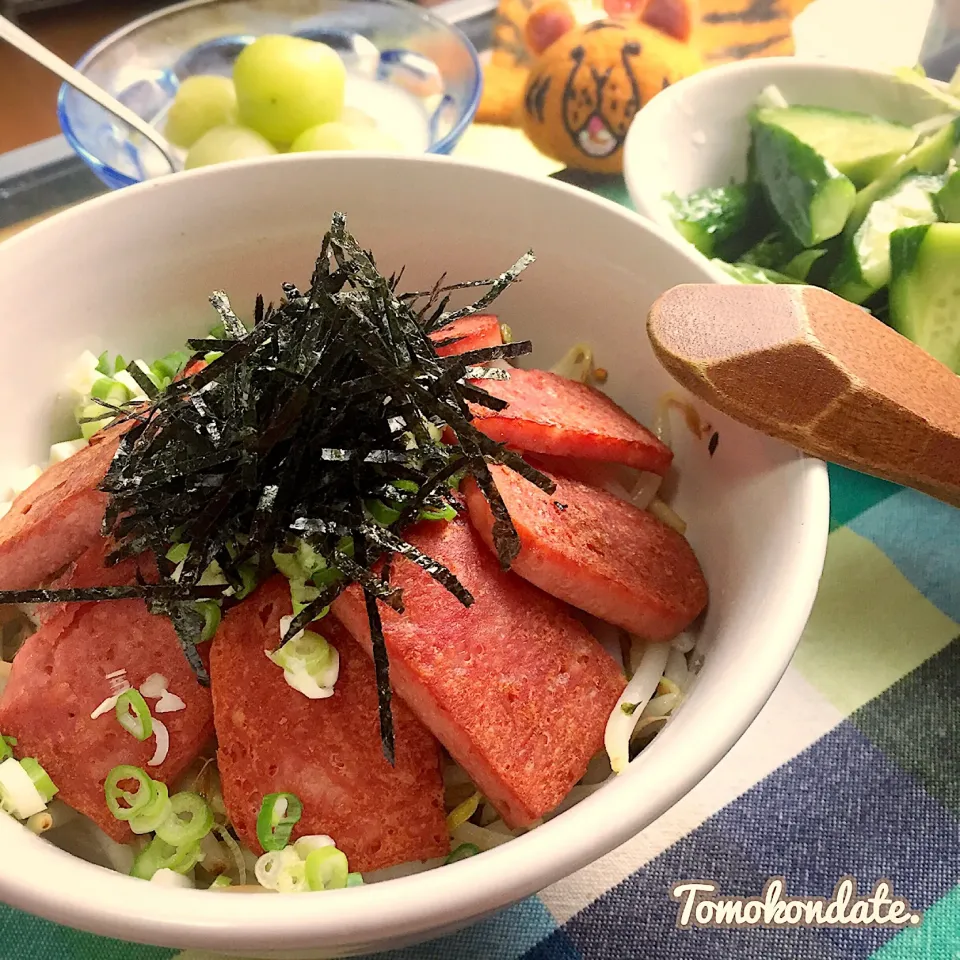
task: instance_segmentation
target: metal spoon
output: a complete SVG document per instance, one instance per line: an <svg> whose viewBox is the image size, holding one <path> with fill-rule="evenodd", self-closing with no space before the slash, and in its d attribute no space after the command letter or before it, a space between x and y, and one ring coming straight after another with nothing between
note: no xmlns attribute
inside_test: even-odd
<svg viewBox="0 0 960 960"><path fill-rule="evenodd" d="M655 354L670 374L694 394L735 419L824 459L914 488L960 507L960 376L862 309L814 286L692 285L676 286L657 299L648 316L648 331Z"/></svg>
<svg viewBox="0 0 960 960"><path fill-rule="evenodd" d="M173 173L177 168L173 157L174 151L168 141L143 119L91 80L79 72L16 26L5 17L0 16L0 38L6 41L39 64L52 72L77 91L95 102L121 121L143 136L160 152Z"/></svg>

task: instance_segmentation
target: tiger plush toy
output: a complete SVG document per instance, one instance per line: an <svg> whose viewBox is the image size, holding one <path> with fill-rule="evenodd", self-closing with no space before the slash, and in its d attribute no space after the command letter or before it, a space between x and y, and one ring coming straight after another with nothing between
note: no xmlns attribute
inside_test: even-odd
<svg viewBox="0 0 960 960"><path fill-rule="evenodd" d="M622 168L622 147L632 119L641 106L667 86L701 68L700 57L692 47L650 25L621 18L596 20L577 26L563 0L552 0L533 10L526 24L526 42L537 58L530 67L523 96L520 124L529 139L541 152L571 167L602 173L618 173ZM678 32L687 33L682 23L674 22Z"/></svg>
<svg viewBox="0 0 960 960"><path fill-rule="evenodd" d="M700 61L696 51L648 26L601 19L570 30L550 44L530 70L524 94L521 125L528 138L543 153L571 167L613 174L622 170L622 147L630 124L639 107L666 86L699 69Z"/></svg>

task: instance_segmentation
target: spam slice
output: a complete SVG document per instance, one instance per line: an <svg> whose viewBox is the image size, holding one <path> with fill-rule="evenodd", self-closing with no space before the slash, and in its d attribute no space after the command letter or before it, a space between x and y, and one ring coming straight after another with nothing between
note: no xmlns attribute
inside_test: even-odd
<svg viewBox="0 0 960 960"><path fill-rule="evenodd" d="M99 535L91 545L65 568L47 585L50 590L132 584L141 579L146 582L156 582L158 575L156 564L152 556L128 557L112 565L107 565L107 558L115 547L115 541ZM48 621L68 607L77 604L58 603L37 604L34 608L35 619L41 623Z"/></svg>
<svg viewBox="0 0 960 960"><path fill-rule="evenodd" d="M275 576L226 617L212 646L211 675L216 726L219 744L218 761L224 799L230 818L244 841L259 853L255 822L265 794L291 791L303 802L303 815L293 835L328 834L345 853L353 870L368 871L395 864L446 855L449 851L437 742L401 702L392 700L396 739L396 767L389 766L381 751L375 676L371 661L333 616L313 625L339 650L340 670L333 697L313 701L286 684L282 670L263 654L276 647L280 636L279 618L291 614L289 588L285 579Z"/></svg>
<svg viewBox="0 0 960 960"><path fill-rule="evenodd" d="M503 411L494 411L471 404L475 426L487 436L523 451L613 462L663 475L672 463L672 451L605 394L590 386L546 371L511 369L509 381L483 380L476 384L509 404Z"/></svg>
<svg viewBox="0 0 960 960"><path fill-rule="evenodd" d="M0 589L23 589L38 586L80 555L98 537L108 497L96 488L108 470L120 440L114 436L89 445L67 459L52 465L29 487L14 500L10 509L0 520Z"/></svg>
<svg viewBox="0 0 960 960"><path fill-rule="evenodd" d="M429 335L436 345L436 352L441 357L457 355L474 350L503 344L501 329L497 316L477 314L456 320Z"/></svg>
<svg viewBox="0 0 960 960"><path fill-rule="evenodd" d="M707 585L695 554L685 538L649 513L631 505L612 494L567 477L553 476L558 488L552 495L545 494L514 472L501 466L490 466L494 479L521 540L521 550L511 566L515 572L550 594L649 641L671 640L692 622L708 603ZM471 477L464 484L470 517L492 551L492 517L488 504Z"/></svg>
<svg viewBox="0 0 960 960"><path fill-rule="evenodd" d="M475 602L468 609L416 565L395 556L391 582L403 589L404 614L380 606L394 689L466 771L511 827L526 826L554 808L584 774L590 758L602 748L605 723L626 683L619 666L565 606L509 572L504 572L465 518L448 522L425 522L408 531L408 539L428 555L444 563L473 595ZM334 613L369 651L370 639L362 592L353 585L334 603Z"/></svg>
<svg viewBox="0 0 960 960"><path fill-rule="evenodd" d="M133 838L126 824L112 817L105 803L104 782L111 769L120 764L132 764L146 770L152 778L173 783L195 759L213 734L213 717L210 693L198 684L167 618L150 614L142 600L70 604L41 626L25 643L14 659L9 681L0 700L0 733L19 738L15 754L37 758L59 789L59 799L90 817L116 841L126 842ZM169 751L161 764L149 765L158 745L154 735L141 743L119 725L113 709L93 720L90 714L113 693L108 675L125 669L125 680L135 689L155 672L166 678L169 691L184 700L185 709L156 716L169 732Z"/></svg>

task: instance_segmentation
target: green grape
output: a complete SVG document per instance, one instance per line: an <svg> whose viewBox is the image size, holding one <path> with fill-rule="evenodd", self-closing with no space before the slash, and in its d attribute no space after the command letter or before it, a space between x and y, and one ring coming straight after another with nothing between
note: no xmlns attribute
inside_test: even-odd
<svg viewBox="0 0 960 960"><path fill-rule="evenodd" d="M331 122L312 127L302 133L291 145L290 152L359 150L387 152L399 151L400 146L395 139L376 129L363 126L350 126L343 122Z"/></svg>
<svg viewBox="0 0 960 960"><path fill-rule="evenodd" d="M245 127L228 125L215 127L199 138L188 151L184 165L185 170L235 160L272 155L278 153L272 144L256 132Z"/></svg>
<svg viewBox="0 0 960 960"><path fill-rule="evenodd" d="M346 75L345 66L335 50L324 44L292 36L268 35L260 37L244 49L235 62L233 75L238 101L240 121L279 146L289 145L308 127L338 119L343 109Z"/></svg>
<svg viewBox="0 0 960 960"><path fill-rule="evenodd" d="M198 75L186 78L181 84L167 115L165 133L172 144L188 149L207 131L218 126L235 123L237 119L237 100L233 82L227 77Z"/></svg>

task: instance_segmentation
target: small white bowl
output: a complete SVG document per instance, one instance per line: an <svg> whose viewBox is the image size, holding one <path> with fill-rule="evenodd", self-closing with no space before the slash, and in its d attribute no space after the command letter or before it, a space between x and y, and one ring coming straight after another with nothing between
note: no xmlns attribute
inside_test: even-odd
<svg viewBox="0 0 960 960"><path fill-rule="evenodd" d="M0 283L6 305L0 387L2 455L0 477L43 456L54 397L68 366L82 350L119 349L125 356L158 355L207 330L213 316L206 297L223 287L240 313L248 317L257 291L275 299L284 279L305 283L332 213L342 209L351 229L387 273L406 264L405 285L421 290L446 269L451 280L495 276L531 246L539 259L495 306L507 324L536 344L534 363L550 367L576 341L588 340L609 375L609 394L649 423L662 392L675 387L654 358L645 333L645 314L655 297L673 284L710 280L685 245L625 209L560 182L530 179L449 160L352 155L294 155L200 170L132 187L67 211L0 246ZM517 840L449 867L365 887L316 894L252 896L161 888L77 860L0 816L0 899L53 920L119 938L263 957L339 957L393 948L451 931L541 889L601 856L642 830L700 781L740 737L771 694L793 653L816 593L827 537L828 495L825 465L700 406L720 438L714 455L678 423L674 425L677 477L674 505L684 518L711 587L711 604L701 633L706 663L687 702L627 772L580 804Z"/></svg>
<svg viewBox="0 0 960 960"><path fill-rule="evenodd" d="M749 131L747 116L760 93L771 84L777 86L789 103L869 113L910 125L945 111L921 89L899 81L890 73L820 61L783 57L742 61L713 68L683 80L660 93L639 111L627 134L624 149L624 172L629 194L638 212L674 232L670 203L664 197L673 191L682 197L703 187L724 185L745 179ZM736 283L716 268L709 267L717 279ZM704 261L691 245L689 249Z"/></svg>

